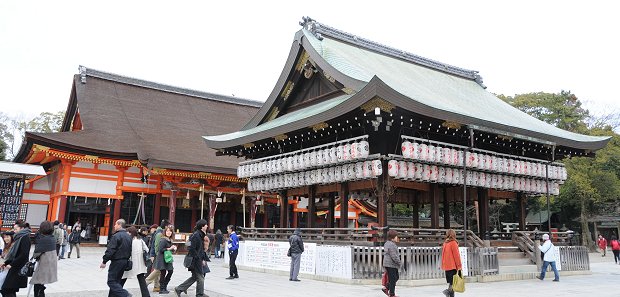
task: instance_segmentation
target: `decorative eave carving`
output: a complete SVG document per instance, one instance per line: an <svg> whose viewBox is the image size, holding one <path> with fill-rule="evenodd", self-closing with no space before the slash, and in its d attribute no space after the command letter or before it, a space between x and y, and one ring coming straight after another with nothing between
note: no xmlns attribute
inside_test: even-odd
<svg viewBox="0 0 620 297"><path fill-rule="evenodd" d="M396 106L391 103L379 97L376 96L371 99L365 103L360 106L360 108L364 110L366 114L367 113L374 111L377 107L381 109L382 111L386 112L391 113L395 107Z"/></svg>
<svg viewBox="0 0 620 297"><path fill-rule="evenodd" d="M449 121L444 121L441 125L446 128L453 129L457 129L457 130L461 128L462 126L463 125L457 122Z"/></svg>
<svg viewBox="0 0 620 297"><path fill-rule="evenodd" d="M323 122L319 123L309 127L310 128L315 132L316 132L325 128L329 127L329 126L326 122Z"/></svg>
<svg viewBox="0 0 620 297"><path fill-rule="evenodd" d="M282 141L288 139L288 136L285 134L281 134L276 136L275 135L274 140L278 141Z"/></svg>

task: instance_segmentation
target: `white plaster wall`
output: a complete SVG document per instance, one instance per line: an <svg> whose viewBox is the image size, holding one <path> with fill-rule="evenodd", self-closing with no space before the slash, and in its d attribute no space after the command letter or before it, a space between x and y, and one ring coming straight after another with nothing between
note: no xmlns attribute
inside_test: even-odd
<svg viewBox="0 0 620 297"><path fill-rule="evenodd" d="M83 178L72 177L69 184L69 192L80 192L100 194L106 194L115 195L117 182L116 181L100 180L87 179Z"/></svg>
<svg viewBox="0 0 620 297"><path fill-rule="evenodd" d="M30 223L31 226L39 226L41 222L45 221L47 217L47 215L48 205L33 204L29 204L26 216L26 221Z"/></svg>
<svg viewBox="0 0 620 297"><path fill-rule="evenodd" d="M91 162L84 161L80 161L73 165L74 167L85 168L94 169L95 165Z"/></svg>
<svg viewBox="0 0 620 297"><path fill-rule="evenodd" d="M34 181L33 185L33 189L40 190L50 191L51 189L50 190L49 176L46 176L42 178L35 181Z"/></svg>
<svg viewBox="0 0 620 297"><path fill-rule="evenodd" d="M116 165L108 164L99 164L98 168L101 170L118 171L115 166Z"/></svg>
<svg viewBox="0 0 620 297"><path fill-rule="evenodd" d="M50 199L50 195L42 194L28 193L24 193L23 196L23 200L28 200L45 201L49 201Z"/></svg>
<svg viewBox="0 0 620 297"><path fill-rule="evenodd" d="M136 167L132 167L128 168L126 172L135 173L139 173L141 172L140 168Z"/></svg>

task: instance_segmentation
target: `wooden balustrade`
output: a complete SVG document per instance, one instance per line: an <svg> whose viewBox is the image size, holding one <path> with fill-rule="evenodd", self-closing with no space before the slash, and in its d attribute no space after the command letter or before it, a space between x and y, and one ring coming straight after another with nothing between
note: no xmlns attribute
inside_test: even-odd
<svg viewBox="0 0 620 297"><path fill-rule="evenodd" d="M589 256L587 247L581 246L560 246L560 259L563 271L586 271L590 270Z"/></svg>
<svg viewBox="0 0 620 297"><path fill-rule="evenodd" d="M325 244L352 245L371 246L381 245L384 241L384 233L387 230L377 230L369 228L301 228L301 236L304 241ZM446 229L401 228L391 228L389 229L397 231L400 241L398 246L440 246L445 239ZM240 233L245 240L262 240L287 241L295 229L293 228L241 228ZM467 230L468 247L484 247L484 242L471 231ZM463 237L463 230L455 230L460 241Z"/></svg>

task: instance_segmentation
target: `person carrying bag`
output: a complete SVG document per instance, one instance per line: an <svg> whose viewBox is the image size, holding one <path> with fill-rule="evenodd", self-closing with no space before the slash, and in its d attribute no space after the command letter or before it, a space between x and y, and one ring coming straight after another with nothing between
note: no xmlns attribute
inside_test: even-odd
<svg viewBox="0 0 620 297"><path fill-rule="evenodd" d="M455 292L464 292L464 281L461 270L462 270L462 266L458 243L456 239L456 234L453 229L449 229L446 233L446 238L442 246L441 263L441 269L445 271L446 280L448 284L448 288L443 291L443 294L447 297L453 297ZM455 279L457 282L458 287L455 287Z"/></svg>
<svg viewBox="0 0 620 297"><path fill-rule="evenodd" d="M45 284L50 284L58 281L57 272L58 271L57 266L58 258L55 252L55 247L56 241L53 235L54 230L53 223L49 221L45 221L40 224L39 230L39 234L36 238L35 243L35 247L33 257L38 263L36 268L29 283L34 286L34 297L44 297L45 295L44 290L46 289Z"/></svg>

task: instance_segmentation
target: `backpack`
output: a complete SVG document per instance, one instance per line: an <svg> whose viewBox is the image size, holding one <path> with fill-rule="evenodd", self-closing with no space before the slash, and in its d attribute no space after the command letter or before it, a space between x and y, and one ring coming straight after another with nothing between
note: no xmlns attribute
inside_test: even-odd
<svg viewBox="0 0 620 297"><path fill-rule="evenodd" d="M612 250L620 250L620 242L618 240L614 240L610 242L612 243L611 244Z"/></svg>

